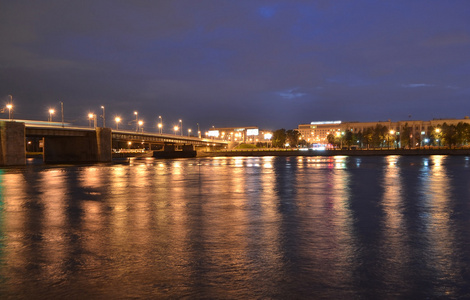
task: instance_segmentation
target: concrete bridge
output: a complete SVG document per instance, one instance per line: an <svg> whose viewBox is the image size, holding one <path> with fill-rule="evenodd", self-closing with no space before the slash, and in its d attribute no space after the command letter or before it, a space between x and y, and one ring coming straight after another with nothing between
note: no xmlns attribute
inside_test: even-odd
<svg viewBox="0 0 470 300"><path fill-rule="evenodd" d="M165 134L140 133L131 131L115 130L108 128L95 128L73 127L58 123L24 120L0 120L0 165L6 166L11 165L26 165L26 138L32 138L41 139L43 158L45 163L74 163L97 162L110 162L112 158L112 149L128 148L129 143L138 143L150 150L160 150L170 152L175 151L179 145L183 151L193 151L196 147L200 149L202 147L212 149L225 147L228 143L221 141Z"/></svg>

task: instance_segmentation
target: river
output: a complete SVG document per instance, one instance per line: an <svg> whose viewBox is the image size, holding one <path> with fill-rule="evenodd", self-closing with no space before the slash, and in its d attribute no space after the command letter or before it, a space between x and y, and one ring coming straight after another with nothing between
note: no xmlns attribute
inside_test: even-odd
<svg viewBox="0 0 470 300"><path fill-rule="evenodd" d="M248 157L160 160L156 159L134 160L130 164L60 165L53 166L31 163L21 168L4 168L0 170L0 299L126 299L130 298L243 299L269 298L274 299L379 299L470 298L470 158L463 156L412 156L354 157L336 156L332 157Z"/></svg>

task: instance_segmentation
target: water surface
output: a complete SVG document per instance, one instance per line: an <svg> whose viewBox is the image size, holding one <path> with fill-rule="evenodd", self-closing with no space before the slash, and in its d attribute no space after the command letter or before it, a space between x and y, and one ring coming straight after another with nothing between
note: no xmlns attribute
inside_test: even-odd
<svg viewBox="0 0 470 300"><path fill-rule="evenodd" d="M468 157L433 156L419 157L386 156L382 157L250 157L134 161L129 165L114 164L69 166L29 165L25 167L0 170L0 298L66 298L70 299L139 298L205 298L234 299L273 298L277 299L308 298L421 298L470 298L470 161Z"/></svg>

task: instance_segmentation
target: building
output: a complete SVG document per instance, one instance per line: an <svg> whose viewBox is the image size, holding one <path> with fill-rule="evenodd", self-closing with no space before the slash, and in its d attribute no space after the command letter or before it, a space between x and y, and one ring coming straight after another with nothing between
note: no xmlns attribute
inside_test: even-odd
<svg viewBox="0 0 470 300"><path fill-rule="evenodd" d="M249 126L247 127L236 127L212 128L206 132L206 137L211 138L227 141L241 143L251 143L255 144L259 142L264 143L271 142L272 135L272 131L266 130L261 130L257 127L253 126Z"/></svg>
<svg viewBox="0 0 470 300"><path fill-rule="evenodd" d="M331 133L331 134L335 134L343 130L342 121L319 121L317 122L312 122L309 124L302 124L298 126L298 130L301 135L301 138L309 144L328 144L327 136Z"/></svg>
<svg viewBox="0 0 470 300"><path fill-rule="evenodd" d="M408 120L393 122L391 120L372 122L350 122L334 121L312 122L309 124L300 124L297 129L301 135L302 139L306 141L309 144L328 144L328 135L332 134L336 136L341 136L348 130L355 134L362 132L368 128L374 128L378 125L386 127L391 137L392 135L398 142L400 139L400 135L406 127L410 128L410 138L411 144L415 146L424 145L425 142L429 137L431 129L436 128L443 125L444 123L448 125L456 125L460 123L466 123L470 124L470 117L466 117L462 119L435 119L427 121L417 120Z"/></svg>

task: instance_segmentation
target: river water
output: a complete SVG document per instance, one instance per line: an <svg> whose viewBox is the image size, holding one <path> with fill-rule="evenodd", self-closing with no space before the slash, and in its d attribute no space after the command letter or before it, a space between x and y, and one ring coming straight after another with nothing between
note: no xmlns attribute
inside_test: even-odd
<svg viewBox="0 0 470 300"><path fill-rule="evenodd" d="M320 298L377 299L470 298L470 157L432 156L405 157L388 156L384 157L247 157L133 161L129 164L109 164L70 166L52 166L37 164L0 170L0 299L121 299L126 298L249 299L263 298L284 299L316 299Z"/></svg>

